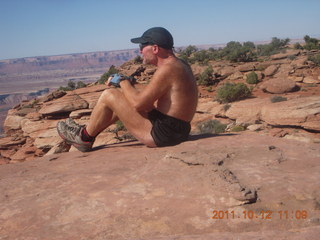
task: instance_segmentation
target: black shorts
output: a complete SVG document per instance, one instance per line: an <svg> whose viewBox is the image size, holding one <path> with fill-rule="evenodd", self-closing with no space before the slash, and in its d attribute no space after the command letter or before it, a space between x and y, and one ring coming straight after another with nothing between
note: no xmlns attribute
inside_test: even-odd
<svg viewBox="0 0 320 240"><path fill-rule="evenodd" d="M187 140L191 129L190 123L164 114L154 108L153 110L148 113L148 118L151 122L153 126L151 132L153 138L155 143L158 147L171 146L176 145L182 142Z"/></svg>

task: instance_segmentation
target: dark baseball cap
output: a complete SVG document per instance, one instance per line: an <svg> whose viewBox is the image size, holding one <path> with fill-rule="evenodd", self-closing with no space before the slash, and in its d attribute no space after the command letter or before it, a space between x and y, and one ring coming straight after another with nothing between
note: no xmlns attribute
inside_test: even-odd
<svg viewBox="0 0 320 240"><path fill-rule="evenodd" d="M159 46L160 47L167 49L172 49L173 47L173 38L170 32L164 28L162 27L153 27L144 32L141 37L131 39L132 44L133 43L148 44L155 44Z"/></svg>

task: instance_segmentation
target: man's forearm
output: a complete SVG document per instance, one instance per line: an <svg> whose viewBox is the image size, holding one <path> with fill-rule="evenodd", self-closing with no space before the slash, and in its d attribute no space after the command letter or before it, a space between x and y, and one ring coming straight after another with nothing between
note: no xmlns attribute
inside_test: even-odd
<svg viewBox="0 0 320 240"><path fill-rule="evenodd" d="M129 81L123 81L119 83L121 84L120 85L124 95L132 106L137 106L139 102L139 91L134 87L133 87Z"/></svg>

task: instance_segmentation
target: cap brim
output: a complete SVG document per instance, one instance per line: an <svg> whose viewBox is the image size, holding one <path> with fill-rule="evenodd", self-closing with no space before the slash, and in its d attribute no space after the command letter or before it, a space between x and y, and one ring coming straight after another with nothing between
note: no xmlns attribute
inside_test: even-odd
<svg viewBox="0 0 320 240"><path fill-rule="evenodd" d="M144 43L148 42L141 37L137 37L139 38L135 38L131 39L131 42L134 43Z"/></svg>

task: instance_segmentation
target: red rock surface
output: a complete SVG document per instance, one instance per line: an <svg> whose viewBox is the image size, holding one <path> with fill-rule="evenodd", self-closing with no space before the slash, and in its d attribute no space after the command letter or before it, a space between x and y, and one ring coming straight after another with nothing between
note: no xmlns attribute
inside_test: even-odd
<svg viewBox="0 0 320 240"><path fill-rule="evenodd" d="M253 133L227 134L216 136L195 136L189 141L173 147L151 149L133 142L110 145L89 153L74 152L48 156L31 161L21 163L4 165L0 169L0 189L1 193L0 218L0 239L94 239L231 239L307 239L317 239L320 231L319 221L320 215L319 166L320 150L317 144L308 144L295 141L263 136ZM220 212L220 219L214 219L214 211L230 212L228 218Z"/></svg>

